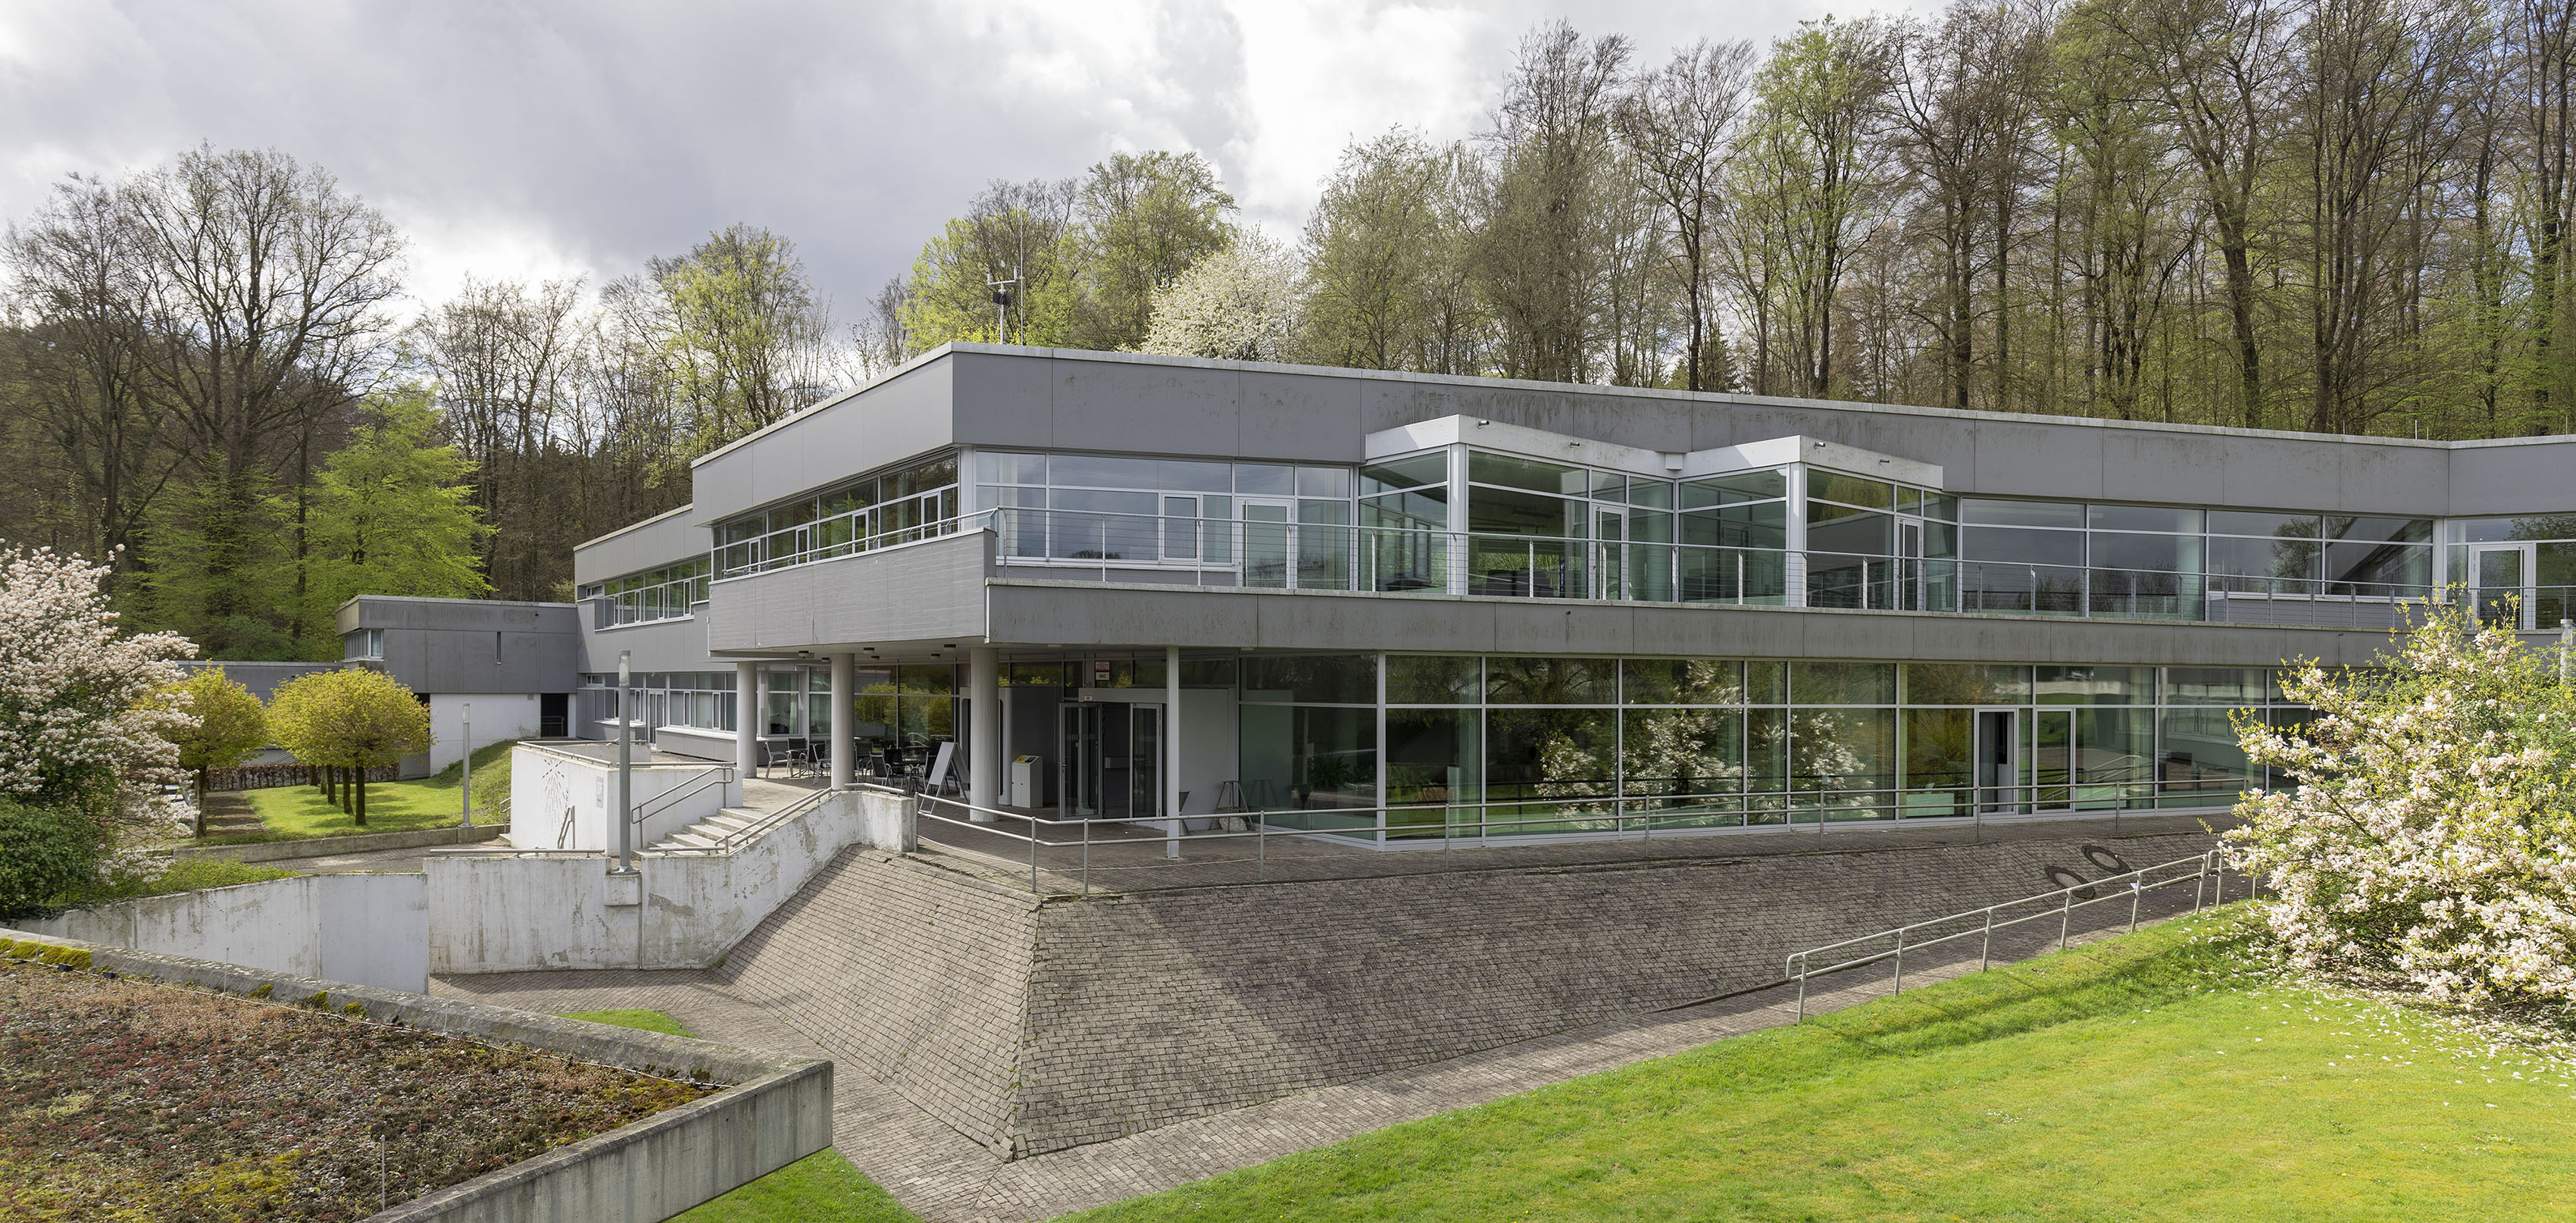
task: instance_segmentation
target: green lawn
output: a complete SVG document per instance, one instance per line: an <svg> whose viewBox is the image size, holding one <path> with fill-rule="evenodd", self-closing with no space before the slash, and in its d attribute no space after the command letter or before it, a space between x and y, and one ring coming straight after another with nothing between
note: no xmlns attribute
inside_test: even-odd
<svg viewBox="0 0 2576 1223"><path fill-rule="evenodd" d="M917 1223L917 1218L852 1166L837 1151L827 1148L677 1216L679 1223L766 1223L773 1220L789 1223ZM620 1009L569 1013L565 1017L686 1037L693 1035L675 1017L656 1009Z"/></svg>
<svg viewBox="0 0 2576 1223"><path fill-rule="evenodd" d="M835 1150L828 1148L674 1217L674 1223L919 1223L917 1217L851 1165Z"/></svg>
<svg viewBox="0 0 2576 1223"><path fill-rule="evenodd" d="M565 1013L561 1017L660 1033L680 1037L695 1037L677 1019L665 1012L647 1009L611 1009L605 1010Z"/></svg>
<svg viewBox="0 0 2576 1223"><path fill-rule="evenodd" d="M223 859L191 856L176 858L162 875L149 881L131 880L104 882L57 898L56 903L64 907L84 907L147 896L269 880L291 876L293 872L253 863L242 863Z"/></svg>
<svg viewBox="0 0 2576 1223"><path fill-rule="evenodd" d="M2230 910L1812 1020L1403 1126L1079 1216L1090 1222L1171 1218L1356 1220L1619 1219L2471 1220L2576 1218L2576 1089L2566 1057L2493 1044L2460 1022L2240 971L2241 915Z"/></svg>
<svg viewBox="0 0 2576 1223"><path fill-rule="evenodd" d="M262 833L212 835L199 843L215 844L257 842L453 827L461 823L461 765L452 765L438 775L418 780L371 783L368 787L368 823L361 828L317 787L301 785L243 791L264 824ZM493 805L509 792L510 741L482 747L473 752L475 801L478 821L497 820Z"/></svg>

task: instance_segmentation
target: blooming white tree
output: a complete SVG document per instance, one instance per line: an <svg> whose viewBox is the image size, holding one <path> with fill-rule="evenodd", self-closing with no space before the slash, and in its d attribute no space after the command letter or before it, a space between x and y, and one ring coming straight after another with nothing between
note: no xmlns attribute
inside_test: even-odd
<svg viewBox="0 0 2576 1223"><path fill-rule="evenodd" d="M1200 260L1157 294L1150 325L1137 347L1138 352L1237 360L1280 361L1293 360L1303 323L1304 293L1300 265L1292 252L1253 229L1239 231L1231 245Z"/></svg>
<svg viewBox="0 0 2576 1223"><path fill-rule="evenodd" d="M0 570L0 791L35 804L76 806L104 824L135 826L166 816L154 798L158 785L179 780L178 751L171 738L192 719L185 706L160 698L183 678L173 659L193 656L194 644L174 633L120 635L99 583L109 569L45 549L10 551Z"/></svg>
<svg viewBox="0 0 2576 1223"><path fill-rule="evenodd" d="M2434 999L2470 1006L2509 1000L2576 1006L2576 748L2576 696L2557 680L2555 653L2534 654L2509 630L2479 626L2456 607L2415 627L2386 667L2331 673L2310 662L2284 679L2286 695L2318 713L2305 729L2277 729L2239 717L2238 737L2250 760L2287 774L2296 786L2251 792L2237 809L2247 823L2225 834L2232 859L2279 893L2262 912L2293 965L2408 981Z"/></svg>

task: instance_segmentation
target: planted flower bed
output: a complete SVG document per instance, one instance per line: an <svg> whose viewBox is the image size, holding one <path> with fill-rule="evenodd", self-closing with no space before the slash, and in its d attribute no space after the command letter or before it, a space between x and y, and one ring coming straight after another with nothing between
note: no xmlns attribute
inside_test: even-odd
<svg viewBox="0 0 2576 1223"><path fill-rule="evenodd" d="M289 1004L122 980L23 958L0 959L0 1219L350 1220L702 1097L713 1089L585 1063L361 1021L319 996Z"/></svg>

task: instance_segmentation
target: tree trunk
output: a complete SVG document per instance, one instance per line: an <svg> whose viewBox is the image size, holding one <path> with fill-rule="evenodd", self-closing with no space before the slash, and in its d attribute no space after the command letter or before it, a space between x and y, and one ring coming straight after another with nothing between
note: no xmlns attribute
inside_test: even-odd
<svg viewBox="0 0 2576 1223"><path fill-rule="evenodd" d="M355 768L354 790L356 795L354 813L355 824L361 828L367 825L367 780L365 774L365 766L361 765Z"/></svg>
<svg viewBox="0 0 2576 1223"><path fill-rule="evenodd" d="M209 792L209 774L207 768L201 767L196 770L196 795L194 836L201 839L207 835L206 805Z"/></svg>

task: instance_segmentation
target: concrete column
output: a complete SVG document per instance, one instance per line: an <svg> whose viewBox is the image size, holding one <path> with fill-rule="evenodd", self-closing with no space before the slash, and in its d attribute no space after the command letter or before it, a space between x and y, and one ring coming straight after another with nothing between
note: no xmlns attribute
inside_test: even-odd
<svg viewBox="0 0 2576 1223"><path fill-rule="evenodd" d="M968 803L980 808L997 808L1002 806L1004 766L1002 757L1001 708L998 649L988 645L969 649L969 748ZM972 821L989 822L996 818L982 811L971 812Z"/></svg>
<svg viewBox="0 0 2576 1223"><path fill-rule="evenodd" d="M1163 771L1164 808L1168 818L1166 856L1173 859L1179 856L1178 837L1183 826L1179 785L1181 768L1180 648L1167 645L1165 653L1165 713L1163 719L1163 739L1165 763Z"/></svg>
<svg viewBox="0 0 2576 1223"><path fill-rule="evenodd" d="M758 686L758 666L756 662L742 661L735 664L736 765L739 776L748 778L753 775L760 762L759 749L760 711Z"/></svg>
<svg viewBox="0 0 2576 1223"><path fill-rule="evenodd" d="M830 766L830 784L833 789L848 789L853 785L855 746L854 723L854 655L837 652L829 657L831 700L829 736Z"/></svg>

